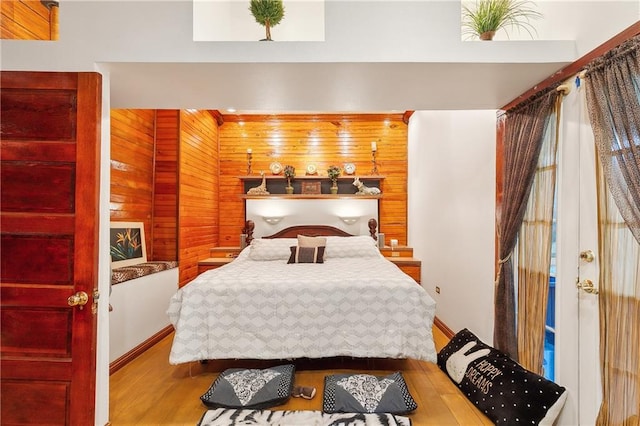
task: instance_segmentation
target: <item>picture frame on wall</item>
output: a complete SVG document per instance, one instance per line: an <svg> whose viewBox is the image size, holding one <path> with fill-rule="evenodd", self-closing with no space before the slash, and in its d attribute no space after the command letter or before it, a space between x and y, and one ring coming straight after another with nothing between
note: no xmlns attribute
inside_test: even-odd
<svg viewBox="0 0 640 426"><path fill-rule="evenodd" d="M145 241L144 222L110 222L110 251L112 268L117 268L126 266L130 266L147 262L146 243Z"/></svg>
<svg viewBox="0 0 640 426"><path fill-rule="evenodd" d="M321 182L302 182L301 187L301 193L304 194L321 194Z"/></svg>

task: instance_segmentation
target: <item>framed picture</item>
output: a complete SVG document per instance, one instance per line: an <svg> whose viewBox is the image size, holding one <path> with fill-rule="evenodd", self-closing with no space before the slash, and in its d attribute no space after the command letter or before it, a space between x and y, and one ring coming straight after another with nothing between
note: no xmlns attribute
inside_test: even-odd
<svg viewBox="0 0 640 426"><path fill-rule="evenodd" d="M321 182L307 182L303 181L301 185L301 193L304 194L321 194Z"/></svg>
<svg viewBox="0 0 640 426"><path fill-rule="evenodd" d="M113 268L129 266L147 262L144 226L143 222L111 222L110 227L110 246L111 264Z"/></svg>

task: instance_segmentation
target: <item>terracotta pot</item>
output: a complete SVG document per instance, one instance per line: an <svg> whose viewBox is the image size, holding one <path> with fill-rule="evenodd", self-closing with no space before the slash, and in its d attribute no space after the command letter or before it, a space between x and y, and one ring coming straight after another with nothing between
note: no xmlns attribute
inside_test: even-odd
<svg viewBox="0 0 640 426"><path fill-rule="evenodd" d="M495 34L495 31L488 31L481 34L480 34L479 38L484 41L488 41L492 40Z"/></svg>

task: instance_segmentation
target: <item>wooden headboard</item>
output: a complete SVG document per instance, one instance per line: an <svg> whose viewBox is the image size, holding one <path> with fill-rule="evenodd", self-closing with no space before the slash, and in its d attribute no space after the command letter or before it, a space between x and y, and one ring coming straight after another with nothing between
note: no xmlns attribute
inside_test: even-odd
<svg viewBox="0 0 640 426"><path fill-rule="evenodd" d="M333 226L321 225L299 225L286 228L272 235L263 237L268 239L279 238L295 238L299 235L312 236L352 236L354 235ZM253 234L255 227L253 220L247 220L243 229L243 233L246 234L246 244L250 244L253 238ZM372 238L377 241L377 220L373 218L368 221L369 232Z"/></svg>

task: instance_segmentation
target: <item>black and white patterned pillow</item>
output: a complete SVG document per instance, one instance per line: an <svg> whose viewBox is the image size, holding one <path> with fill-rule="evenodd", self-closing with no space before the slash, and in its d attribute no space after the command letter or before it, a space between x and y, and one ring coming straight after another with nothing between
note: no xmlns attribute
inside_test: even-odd
<svg viewBox="0 0 640 426"><path fill-rule="evenodd" d="M451 340L438 354L438 365L474 405L498 425L552 425L564 405L567 395L566 389L524 368L502 352L486 344L467 329L462 329Z"/></svg>
<svg viewBox="0 0 640 426"><path fill-rule="evenodd" d="M303 247L291 246L290 249L291 253L287 264L299 263L323 263L325 247L321 246L317 247Z"/></svg>
<svg viewBox="0 0 640 426"><path fill-rule="evenodd" d="M380 413L405 414L417 409L417 404L410 394L401 372L396 372L388 376L377 376L366 374L344 374L330 375L325 377L323 401L323 411L327 413L343 412L362 413Z"/></svg>
<svg viewBox="0 0 640 426"><path fill-rule="evenodd" d="M200 398L205 405L210 408L244 408L263 409L283 404L289 399L293 387L295 368L294 364L289 364L263 369L242 369L236 368L224 370Z"/></svg>

